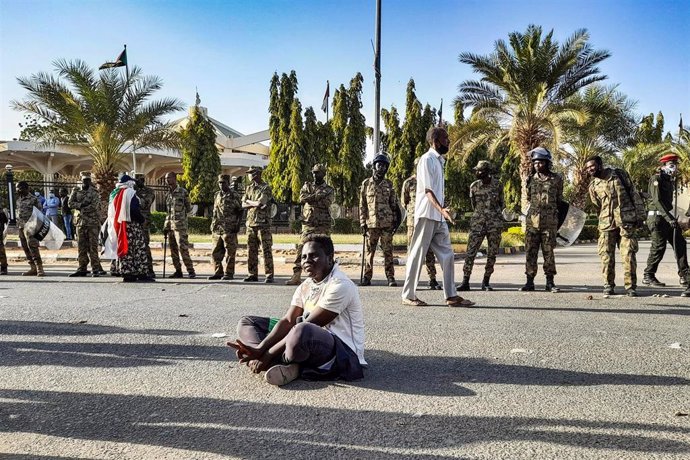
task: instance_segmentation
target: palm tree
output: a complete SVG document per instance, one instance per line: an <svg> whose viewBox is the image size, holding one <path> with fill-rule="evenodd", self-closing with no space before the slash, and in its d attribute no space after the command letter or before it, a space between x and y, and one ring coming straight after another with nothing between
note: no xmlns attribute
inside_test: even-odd
<svg viewBox="0 0 690 460"><path fill-rule="evenodd" d="M635 134L636 122L633 112L635 102L628 99L626 95L618 91L615 86L607 87L596 84L589 86L571 97L568 102L581 108L588 116L583 124L570 121L563 124L564 132L564 141L568 144L558 152L563 164L572 173L573 192L571 196L571 204L583 210L586 203L588 186L590 181L585 168L587 158L598 155L607 163L616 162L616 154L626 147L631 145Z"/></svg>
<svg viewBox="0 0 690 460"><path fill-rule="evenodd" d="M115 69L108 69L99 73L80 60L71 61L59 60L54 62L56 75L40 72L29 77L21 77L16 80L28 93L24 101L11 101L12 108L36 116L46 127L40 140L45 144L66 143L78 143L86 145L93 160L93 171L96 182L105 198L112 187L116 172L127 154L126 148L176 148L179 144L178 134L161 118L183 108L182 103L173 97L154 101L146 101L151 95L162 87L161 78L154 76L144 76L138 67L133 68L128 79Z"/></svg>
<svg viewBox="0 0 690 460"><path fill-rule="evenodd" d="M456 101L473 108L471 120L461 131L458 146L469 153L479 144L487 144L491 153L507 142L520 161L521 195L522 208L526 209L526 183L531 171L531 162L527 152L538 146L549 146L555 152L561 143L563 124L567 119L582 122L586 119L586 113L570 102L569 98L588 85L605 79L606 75L601 75L597 65L611 55L606 50L594 50L588 42L589 35L585 29L578 30L561 45L553 38L553 30L543 36L541 26L529 25L525 33L514 32L509 35L509 43L499 39L495 44L493 53L486 56L465 52L459 55L460 62L471 65L481 76L481 80L468 80L461 83Z"/></svg>

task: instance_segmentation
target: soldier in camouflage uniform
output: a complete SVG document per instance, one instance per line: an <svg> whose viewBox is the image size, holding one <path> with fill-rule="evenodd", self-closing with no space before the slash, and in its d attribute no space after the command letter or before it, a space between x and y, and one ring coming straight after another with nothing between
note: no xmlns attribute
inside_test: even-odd
<svg viewBox="0 0 690 460"><path fill-rule="evenodd" d="M211 227L213 242L212 257L215 269L214 274L207 279L212 280L232 280L235 272L235 259L238 241L237 236L242 211L241 202L241 197L230 185L230 175L218 175L218 182L220 190L215 194ZM223 261L224 255L226 267L223 272Z"/></svg>
<svg viewBox="0 0 690 460"><path fill-rule="evenodd" d="M68 201L69 207L79 211L76 221L76 232L78 243L78 270L68 276L73 277L82 277L87 275L87 267L90 262L93 277L101 276L106 274L101 265L98 248L101 223L101 215L103 207L99 193L93 185L91 179L91 172L80 172L82 183L81 189L76 187L72 190Z"/></svg>
<svg viewBox="0 0 690 460"><path fill-rule="evenodd" d="M242 199L242 208L247 209L246 223L248 255L248 276L242 281L249 282L258 282L258 259L259 245L261 245L264 259L265 276L265 283L274 283L274 267L272 253L271 215L272 191L269 185L262 180L262 169L258 167L251 167L248 171L251 181L247 187Z"/></svg>
<svg viewBox="0 0 690 460"><path fill-rule="evenodd" d="M192 208L189 198L187 190L178 185L175 172L168 172L165 177L170 190L166 196L166 207L167 213L163 230L164 234L167 235L170 246L170 252L175 271L169 278L183 278L182 267L180 260L180 255L188 272L188 277L193 280L196 276L192 260L189 253L188 230L188 215Z"/></svg>
<svg viewBox="0 0 690 460"><path fill-rule="evenodd" d="M389 166L389 158L384 154L377 154L373 161L374 172L372 177L363 181L360 190L359 211L360 225L367 240L366 248L367 252L362 286L370 286L373 273L373 261L377 245L380 239L384 257L385 272L389 286L396 287L396 283L393 262L393 235L401 220L399 202L391 181L384 178Z"/></svg>
<svg viewBox="0 0 690 460"><path fill-rule="evenodd" d="M458 291L467 291L471 289L469 283L476 254L486 236L488 249L487 254L487 260L481 289L488 291L493 290L489 283L494 267L501 239L502 227L502 211L504 207L503 186L498 180L492 176L492 165L487 161L481 160L474 169L478 180L470 184L470 199L474 212L471 220L466 255L463 270L463 283L458 287Z"/></svg>
<svg viewBox="0 0 690 460"><path fill-rule="evenodd" d="M619 243L624 270L624 281L628 296L633 297L637 296L636 254L638 250L638 242L637 231L642 224L637 217L631 193L636 193L627 173L620 169L604 168L602 159L596 156L588 159L586 166L587 171L592 179L589 186L590 199L599 210L599 229L598 250L602 263L602 271L604 283L604 295L613 295L615 284L615 246Z"/></svg>
<svg viewBox="0 0 690 460"><path fill-rule="evenodd" d="M8 264L3 235L4 237L4 231L8 224L9 219L3 209L0 209L0 275L8 275Z"/></svg>
<svg viewBox="0 0 690 460"><path fill-rule="evenodd" d="M687 244L680 227L674 206L677 193L678 182L676 178L679 157L674 154L666 154L659 160L663 165L658 172L650 178L648 191L650 196L649 200L647 224L651 234L651 245L642 283L646 285L665 286L655 276L658 267L664 256L667 244L671 244L677 263L680 285L687 287L689 272L687 254Z"/></svg>
<svg viewBox="0 0 690 460"><path fill-rule="evenodd" d="M403 182L402 187L400 200L406 211L407 238L408 254L411 247L414 228L414 217L417 181L415 173ZM442 289L436 279L436 275L435 256L430 248L425 255L425 264L429 280L429 286L431 290ZM419 160L417 157L414 162L414 167L416 171L416 168Z"/></svg>
<svg viewBox="0 0 690 460"><path fill-rule="evenodd" d="M534 172L529 178L527 185L527 195L529 206L526 218L526 272L527 282L520 290L525 291L535 291L534 279L537 273L538 250L541 246L544 263L543 268L546 279L546 291L559 292L553 278L557 274L554 253L558 223L558 206L563 200L563 178L550 170L552 157L550 152L541 146L530 151Z"/></svg>
<svg viewBox="0 0 690 460"><path fill-rule="evenodd" d="M155 279L156 277L153 267L152 253L150 247L151 210L151 208L155 200L155 193L153 189L145 185L145 175L141 173L134 174L135 180L135 184L134 188L140 204L140 211L145 220L143 224L143 230L147 260L147 277L150 279Z"/></svg>
<svg viewBox="0 0 690 460"><path fill-rule="evenodd" d="M28 271L22 273L22 276L37 276L42 277L45 275L42 264L42 261L39 249L39 241L32 235L27 234L24 230L24 226L31 217L33 213L33 208L41 209L39 202L37 197L29 192L29 187L27 181L20 181L17 185L17 198L16 207L18 232L21 244L30 267Z"/></svg>
<svg viewBox="0 0 690 460"><path fill-rule="evenodd" d="M303 206L302 211L302 227L301 240L298 246L293 268L293 277L285 283L288 285L299 285L301 282L301 255L303 243L308 236L315 234L319 234L330 235L332 223L330 212L330 207L333 201L334 190L325 181L326 169L325 165L317 164L312 169L313 183L305 182L300 192L300 204Z"/></svg>

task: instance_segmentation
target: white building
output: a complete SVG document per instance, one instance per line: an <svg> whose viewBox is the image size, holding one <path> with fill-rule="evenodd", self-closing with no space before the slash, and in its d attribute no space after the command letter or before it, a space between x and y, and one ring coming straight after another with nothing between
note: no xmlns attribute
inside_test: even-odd
<svg viewBox="0 0 690 460"><path fill-rule="evenodd" d="M57 176L76 178L80 171L91 170L92 160L85 146L72 144L68 145L62 144L51 146L44 146L36 142L16 141L0 141L0 170L10 163L14 170L35 170L42 174L46 182L54 181ZM216 144L220 153L222 174L243 175L250 166L265 167L268 163L269 147L262 143L269 139L267 130L247 135L241 133L208 116L216 131ZM127 154L119 170L126 171L135 170L139 173L144 173L149 181L157 181L170 171L182 173L181 152L177 150L137 149L132 156L130 144L124 150ZM178 127L185 127L190 119L185 117L173 122ZM208 113L205 107L200 107L204 114Z"/></svg>

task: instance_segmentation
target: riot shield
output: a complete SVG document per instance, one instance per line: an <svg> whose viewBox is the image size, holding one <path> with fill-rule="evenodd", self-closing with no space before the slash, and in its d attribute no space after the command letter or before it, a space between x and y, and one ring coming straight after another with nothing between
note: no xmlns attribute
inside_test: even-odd
<svg viewBox="0 0 690 460"><path fill-rule="evenodd" d="M558 230L556 239L559 246L570 246L576 240L583 228L586 220L586 213L583 211L573 206L569 206L568 210L564 217L563 221Z"/></svg>
<svg viewBox="0 0 690 460"><path fill-rule="evenodd" d="M39 241L43 241L47 249L54 250L60 249L65 238L65 234L54 224L41 211L34 207L31 216L24 226L24 230L27 234L31 235Z"/></svg>

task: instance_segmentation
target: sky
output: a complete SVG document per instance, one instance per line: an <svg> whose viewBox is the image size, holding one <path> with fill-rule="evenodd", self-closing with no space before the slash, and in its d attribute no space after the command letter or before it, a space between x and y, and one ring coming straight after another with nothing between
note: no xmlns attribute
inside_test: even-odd
<svg viewBox="0 0 690 460"><path fill-rule="evenodd" d="M194 104L196 89L212 117L247 135L268 128L268 86L273 73L296 71L299 83L298 95L303 107L313 106L322 122L326 115L320 109L327 79L333 90L360 72L364 75L363 112L371 127L374 114L373 44L375 19L375 0L247 0L205 1L149 0L143 1L91 0L0 0L0 141L18 137L23 114L11 110L9 101L22 99L25 93L15 78L53 69L52 62L59 58L84 60L95 68L107 61L113 61L127 43L129 63L163 79L164 85L155 97L176 97L186 105ZM418 99L435 107L444 99L444 118L451 116L450 104L464 80L476 78L470 66L458 62L460 52L490 54L496 41L515 31L524 32L529 24L540 25L562 42L576 30L587 28L593 48L607 50L613 55L599 66L607 81L636 101L638 114L663 111L667 130L677 130L680 112L690 125L690 0L462 0L439 0L432 2L405 0L382 0L382 74L381 107L395 106L404 114L406 82L414 77Z"/></svg>

